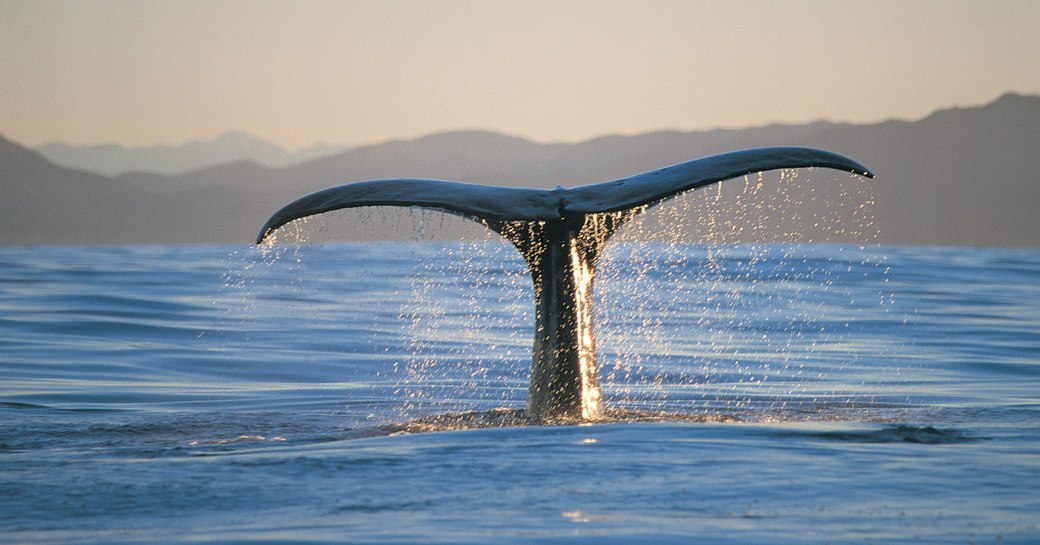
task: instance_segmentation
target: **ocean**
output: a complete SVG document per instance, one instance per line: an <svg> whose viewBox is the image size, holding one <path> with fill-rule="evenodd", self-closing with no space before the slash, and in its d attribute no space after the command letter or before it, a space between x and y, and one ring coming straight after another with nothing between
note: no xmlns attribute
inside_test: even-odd
<svg viewBox="0 0 1040 545"><path fill-rule="evenodd" d="M0 249L0 543L709 543L713 544L1040 543L1040 249L618 243L605 256L596 280L596 331L605 405L616 418L603 422L550 426L519 426L511 416L525 405L534 319L530 280L513 248L493 242L410 241L273 246L16 247Z"/></svg>

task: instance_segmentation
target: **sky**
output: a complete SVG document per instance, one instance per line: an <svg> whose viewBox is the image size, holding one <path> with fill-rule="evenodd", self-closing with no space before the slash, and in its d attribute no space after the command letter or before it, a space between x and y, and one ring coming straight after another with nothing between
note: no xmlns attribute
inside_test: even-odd
<svg viewBox="0 0 1040 545"><path fill-rule="evenodd" d="M706 130L825 120L862 123L923 117L936 109L985 104L1008 92L1040 95L1040 1L874 0L671 1L661 0L452 1L0 0L0 135L31 147L55 140L73 144L174 145L239 129L294 150L318 143L355 146L452 130L488 129L543 142L575 142L610 134L633 134L657 130Z"/></svg>

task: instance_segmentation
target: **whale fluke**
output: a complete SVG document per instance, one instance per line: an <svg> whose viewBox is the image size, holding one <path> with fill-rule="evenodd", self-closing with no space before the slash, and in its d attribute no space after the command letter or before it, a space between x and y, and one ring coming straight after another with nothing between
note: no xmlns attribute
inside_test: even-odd
<svg viewBox="0 0 1040 545"><path fill-rule="evenodd" d="M368 206L397 206L430 208L479 220L502 221L552 221L565 215L577 213L587 214L620 211L659 202L682 192L750 173L787 168L826 167L874 177L866 167L848 158L825 150L795 147L773 147L743 150L706 157L621 179L577 187L573 189L558 188L553 190L493 186L427 179L387 179L350 183L316 192L297 199L275 212L261 229L256 242L260 243L276 229L296 219L339 209Z"/></svg>
<svg viewBox="0 0 1040 545"><path fill-rule="evenodd" d="M326 189L297 199L275 212L261 228L256 243L261 243L276 229L298 218L340 209L368 206L396 206L429 208L461 216L479 222L508 239L523 254L534 283L536 302L536 323L527 416L541 422L564 420L594 420L603 415L592 325L592 284L597 260L605 243L618 228L638 214L683 192L754 172L788 168L820 167L841 170L872 178L871 170L851 159L829 151L799 147L772 147L738 151L710 156L621 179L568 189L560 187L550 190L490 186L447 181L404 178L356 182Z"/></svg>

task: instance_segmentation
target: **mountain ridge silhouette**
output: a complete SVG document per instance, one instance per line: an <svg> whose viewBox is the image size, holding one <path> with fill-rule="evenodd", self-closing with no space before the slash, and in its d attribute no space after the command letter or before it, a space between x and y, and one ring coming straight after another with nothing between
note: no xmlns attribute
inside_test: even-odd
<svg viewBox="0 0 1040 545"><path fill-rule="evenodd" d="M630 135L609 135L577 143L540 143L491 131L454 131L357 147L292 165L269 168L250 161L225 163L174 175L133 172L108 177L54 164L36 152L0 136L0 245L78 245L248 243L266 218L279 207L303 194L347 182L384 178L415 177L521 187L569 187L618 178L716 153L763 146L813 146L844 154L870 167L879 177L870 181L874 204L871 209L880 232L870 239L811 232L802 240L913 245L1040 246L1040 225L1036 212L1040 199L1040 96L1008 93L987 105L942 109L916 121L889 120L867 125L818 121L802 125L771 125L747 129L721 129L697 132L661 131ZM376 238L410 238L412 234L376 233ZM764 241L783 240L781 233L765 233Z"/></svg>

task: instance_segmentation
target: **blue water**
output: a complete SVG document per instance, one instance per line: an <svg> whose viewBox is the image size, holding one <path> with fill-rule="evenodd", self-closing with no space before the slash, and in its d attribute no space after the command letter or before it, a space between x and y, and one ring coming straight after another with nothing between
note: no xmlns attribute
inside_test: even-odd
<svg viewBox="0 0 1040 545"><path fill-rule="evenodd" d="M597 281L597 333L607 407L630 414L667 413L668 418L553 427L494 427L493 409L524 407L533 319L529 280L511 248L481 243L332 244L263 249L240 247L0 248L0 542L5 543L868 543L1040 543L1040 250L616 244L604 259ZM401 423L440 416L435 433L409 433ZM447 415L471 412L482 427L472 429Z"/></svg>

